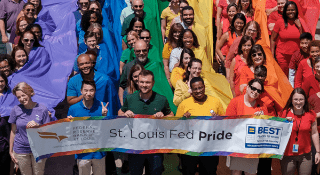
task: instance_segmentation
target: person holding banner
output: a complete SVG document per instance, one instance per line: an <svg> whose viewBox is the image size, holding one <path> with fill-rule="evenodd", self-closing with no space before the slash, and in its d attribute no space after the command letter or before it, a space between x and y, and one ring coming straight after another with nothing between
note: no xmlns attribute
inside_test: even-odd
<svg viewBox="0 0 320 175"><path fill-rule="evenodd" d="M69 108L68 114L68 118L71 119L75 117L82 117L89 116L93 117L102 116L110 116L110 113L108 113L108 104L110 103L105 103L100 101L95 98L96 86L94 81L89 81L83 80L81 88L81 94L83 95L83 99L79 102ZM90 153L76 154L75 157L77 159L77 163L79 168L79 175L90 175L92 170L94 174L102 175L105 174L105 164L106 152L93 152L95 153Z"/></svg>
<svg viewBox="0 0 320 175"><path fill-rule="evenodd" d="M16 96L20 103L19 105L14 106L11 112L10 117L8 122L11 123L10 146L10 155L13 162L18 165L22 174L26 175L30 175L34 174L39 175L43 175L45 166L46 159L43 159L37 162L36 162L31 150L27 135L26 128L35 128L46 123L50 122L49 112L46 106L33 101L31 97L35 94L33 88L25 82L21 82L14 87L12 92Z"/></svg>
<svg viewBox="0 0 320 175"><path fill-rule="evenodd" d="M226 113L227 116L252 115L268 115L268 111L266 106L265 105L260 99L260 94L264 92L264 86L260 79L253 79L248 83L247 87L246 94L237 97L232 99L227 108ZM231 157L230 166L233 175L241 175L242 170L248 174L252 174L252 175L256 174L259 162L259 159L253 158L249 158Z"/></svg>
<svg viewBox="0 0 320 175"><path fill-rule="evenodd" d="M138 93L134 93L127 96L124 103L122 107L118 112L118 116L124 116L129 118L133 118L137 114L148 115L152 115L157 118L168 117L174 116L174 115L170 108L169 103L166 97L159 94L153 91L152 89L155 82L154 79L154 75L151 71L147 70L142 70L139 75L138 85L139 89L140 89ZM129 154L129 167L131 175L141 175L143 172L144 163L146 160L148 165L149 171L148 173L154 175L162 175L162 170L163 154Z"/></svg>
<svg viewBox="0 0 320 175"><path fill-rule="evenodd" d="M283 175L289 175L294 174L297 168L299 175L307 175L311 174L312 166L311 139L313 143L316 150L315 159L315 163L318 164L320 160L319 136L317 128L316 115L313 111L309 109L309 105L306 94L302 88L295 88L292 92L288 101L282 112L281 117L286 118L290 121L294 121L293 122L292 132L288 143L282 160L281 161L281 169Z"/></svg>
<svg viewBox="0 0 320 175"><path fill-rule="evenodd" d="M184 100L179 106L177 110L176 116L179 117L183 116L188 118L191 116L213 116L211 117L220 116L224 116L225 112L219 99L205 94L205 85L204 80L200 77L195 77L191 79L190 84L192 92L191 93L191 97ZM191 156L182 154L181 157L182 169L182 173L186 175L194 175L197 171L197 164L199 164L199 174L209 174L211 175L216 174L218 163L219 165L219 156Z"/></svg>

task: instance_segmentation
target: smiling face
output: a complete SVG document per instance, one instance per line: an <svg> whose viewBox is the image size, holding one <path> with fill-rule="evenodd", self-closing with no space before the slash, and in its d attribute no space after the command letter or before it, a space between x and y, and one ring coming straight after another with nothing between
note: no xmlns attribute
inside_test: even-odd
<svg viewBox="0 0 320 175"><path fill-rule="evenodd" d="M35 14L35 9L34 5L28 5L23 9L24 15L25 17L29 19L33 19Z"/></svg>
<svg viewBox="0 0 320 175"><path fill-rule="evenodd" d="M183 46L190 49L192 48L194 39L192 33L189 31L188 31L184 33L183 38Z"/></svg>
<svg viewBox="0 0 320 175"><path fill-rule="evenodd" d="M257 65L262 65L264 61L265 58L264 57L262 51L258 50L260 51L255 52L257 53L252 53L251 57L253 61L254 65L254 67L259 66Z"/></svg>
<svg viewBox="0 0 320 175"><path fill-rule="evenodd" d="M144 12L143 13L144 4L142 0L134 0L132 3L132 10L133 10L135 15L139 17L142 17Z"/></svg>
<svg viewBox="0 0 320 175"><path fill-rule="evenodd" d="M147 59L148 53L148 48L146 43L144 42L146 41L140 40L135 43L134 52L136 56L136 57L141 63L145 63L146 62L148 58Z"/></svg>
<svg viewBox="0 0 320 175"><path fill-rule="evenodd" d="M89 6L89 0L79 0L78 3L81 10L84 11L88 10Z"/></svg>
<svg viewBox="0 0 320 175"><path fill-rule="evenodd" d="M16 94L15 94L17 98L20 103L21 104L25 106L29 104L31 101L32 103L31 97L32 96L25 93L20 90L16 91Z"/></svg>
<svg viewBox="0 0 320 175"><path fill-rule="evenodd" d="M141 32L140 37L140 39L144 40L147 44L148 46L150 43L151 37L149 32L145 31L143 32Z"/></svg>
<svg viewBox="0 0 320 175"><path fill-rule="evenodd" d="M135 71L132 75L132 79L135 84L138 84L139 76L139 75L141 71L142 70L139 70Z"/></svg>
<svg viewBox="0 0 320 175"><path fill-rule="evenodd" d="M79 56L77 62L79 70L85 75L88 75L90 73L93 66L92 61L88 55L84 54L83 54Z"/></svg>
<svg viewBox="0 0 320 175"><path fill-rule="evenodd" d="M31 50L33 47L33 45L35 41L34 35L28 32L29 33L25 33L21 39L22 43L24 46L25 50Z"/></svg>
<svg viewBox="0 0 320 175"><path fill-rule="evenodd" d="M305 99L303 95L301 94L295 93L292 98L292 103L294 111L295 110L303 110L303 108L305 104Z"/></svg>
<svg viewBox="0 0 320 175"><path fill-rule="evenodd" d="M308 39L301 39L300 42L300 46L301 50L305 53L307 53L308 49L308 46L311 41Z"/></svg>
<svg viewBox="0 0 320 175"><path fill-rule="evenodd" d="M241 0L241 4L242 10L247 10L250 4L250 1L248 0Z"/></svg>
<svg viewBox="0 0 320 175"><path fill-rule="evenodd" d="M30 4L31 3L36 7L34 8L38 8L40 4L40 0L30 0Z"/></svg>
<svg viewBox="0 0 320 175"><path fill-rule="evenodd" d="M95 49L97 44L97 40L95 36L91 37L90 37L85 40L85 44L86 44L89 50L91 50Z"/></svg>
<svg viewBox="0 0 320 175"><path fill-rule="evenodd" d="M203 100L205 97L205 85L200 81L196 81L198 82L194 82L192 85L191 83L192 95L193 96L195 100L199 101L203 101Z"/></svg>
<svg viewBox="0 0 320 175"><path fill-rule="evenodd" d="M286 0L278 0L277 3L278 7L278 11L281 13L282 13L286 2L288 1Z"/></svg>
<svg viewBox="0 0 320 175"><path fill-rule="evenodd" d="M232 6L233 7L230 7L227 13L228 13L228 17L229 21L232 21L233 18L237 12L237 11L236 7Z"/></svg>
<svg viewBox="0 0 320 175"><path fill-rule="evenodd" d="M257 40L256 39L258 32L256 26L254 24L250 24L252 25L248 26L245 32L245 35L250 36L251 36L253 40Z"/></svg>
<svg viewBox="0 0 320 175"><path fill-rule="evenodd" d="M93 12L90 16L90 21L89 19L90 24L92 24L96 22L97 22L98 19L96 14L94 13Z"/></svg>
<svg viewBox="0 0 320 175"><path fill-rule="evenodd" d="M137 40L137 38L133 35L127 35L127 39L128 45L132 48L134 48L134 45Z"/></svg>
<svg viewBox="0 0 320 175"><path fill-rule="evenodd" d="M252 42L249 40L241 46L241 49L243 53L243 55L248 55L252 47Z"/></svg>
<svg viewBox="0 0 320 175"><path fill-rule="evenodd" d="M236 31L241 31L243 29L244 25L244 21L238 18L239 19L236 19L234 23L234 28L235 26Z"/></svg>
<svg viewBox="0 0 320 175"><path fill-rule="evenodd" d="M173 37L175 41L178 41L180 35L182 31L180 30L175 30L177 31L173 32Z"/></svg>
<svg viewBox="0 0 320 175"><path fill-rule="evenodd" d="M254 82L250 87L248 84L246 93L248 94L249 98L253 99L257 99L259 97L260 93L258 91L262 90L262 89L261 85L257 82Z"/></svg>
<svg viewBox="0 0 320 175"><path fill-rule="evenodd" d="M96 91L94 87L93 86L88 84L84 84L81 90L81 94L83 95L83 99L87 101L89 101L93 100L93 99L95 95L95 91Z"/></svg>
<svg viewBox="0 0 320 175"><path fill-rule="evenodd" d="M191 68L189 66L188 70L190 73L190 77L191 79L195 77L199 77L201 73L202 68L202 64L201 64L198 62L193 62Z"/></svg>
<svg viewBox="0 0 320 175"><path fill-rule="evenodd" d="M319 56L320 56L320 48L316 46L312 46L311 48L310 46L310 52L309 53L312 59L315 60L316 57Z"/></svg>
<svg viewBox="0 0 320 175"><path fill-rule="evenodd" d="M11 74L11 71L9 63L5 60L1 62L0 63L0 71L4 73L7 77Z"/></svg>
<svg viewBox="0 0 320 175"><path fill-rule="evenodd" d="M188 53L184 53L182 62L185 68L187 68L189 61L190 63L191 57Z"/></svg>
<svg viewBox="0 0 320 175"><path fill-rule="evenodd" d="M154 83L153 78L152 80L152 75L149 75L145 76L139 75L138 86L142 94L147 94L152 91L152 90Z"/></svg>
<svg viewBox="0 0 320 175"><path fill-rule="evenodd" d="M6 85L5 81L0 75L0 92L3 93Z"/></svg>
<svg viewBox="0 0 320 175"><path fill-rule="evenodd" d="M24 20L20 22L19 26L19 30L21 33L25 31L25 30L28 25L27 21Z"/></svg>
<svg viewBox="0 0 320 175"><path fill-rule="evenodd" d="M315 62L314 69L319 77L320 75L320 62L317 62L316 64Z"/></svg>
<svg viewBox="0 0 320 175"><path fill-rule="evenodd" d="M192 24L194 20L194 14L193 10L184 10L182 15L182 21L189 26L192 25Z"/></svg>
<svg viewBox="0 0 320 175"><path fill-rule="evenodd" d="M20 67L24 66L27 60L27 56L24 50L18 50L17 52L16 50L15 57L16 67Z"/></svg>
<svg viewBox="0 0 320 175"><path fill-rule="evenodd" d="M291 5L288 5L288 7L286 11L286 16L287 14L288 19L294 20L295 18L295 16L297 12L296 8L293 4L289 4Z"/></svg>
<svg viewBox="0 0 320 175"><path fill-rule="evenodd" d="M89 10L91 10L95 12L101 13L101 11L97 4L93 3L89 6Z"/></svg>
<svg viewBox="0 0 320 175"><path fill-rule="evenodd" d="M136 21L133 26L133 31L137 32L139 35L142 30L143 28L143 26L142 22L138 21Z"/></svg>
<svg viewBox="0 0 320 175"><path fill-rule="evenodd" d="M41 32L39 28L38 27L34 27L32 28L31 29L31 30L36 36L38 40L41 40Z"/></svg>

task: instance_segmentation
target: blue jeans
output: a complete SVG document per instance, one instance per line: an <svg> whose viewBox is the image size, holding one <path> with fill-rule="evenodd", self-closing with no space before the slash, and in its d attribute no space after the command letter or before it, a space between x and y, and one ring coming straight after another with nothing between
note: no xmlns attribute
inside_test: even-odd
<svg viewBox="0 0 320 175"><path fill-rule="evenodd" d="M129 163L130 175L140 175L143 173L143 169L145 161L147 162L147 167L148 165L149 172L146 172L146 174L153 175L161 175L162 173L163 154L129 154Z"/></svg>

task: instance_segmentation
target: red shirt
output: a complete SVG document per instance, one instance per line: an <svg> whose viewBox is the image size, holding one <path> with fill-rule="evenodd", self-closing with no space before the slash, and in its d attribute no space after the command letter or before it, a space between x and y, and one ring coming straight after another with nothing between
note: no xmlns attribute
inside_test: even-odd
<svg viewBox="0 0 320 175"><path fill-rule="evenodd" d="M247 107L244 103L244 95L243 95L236 97L231 100L227 108L226 113L227 116L247 115L252 115L256 112L262 110L266 116L267 114L268 116L268 112L266 107L263 102L259 99L256 100L256 104L252 107ZM247 109L250 108L252 109Z"/></svg>
<svg viewBox="0 0 320 175"><path fill-rule="evenodd" d="M277 0L266 0L266 4L265 9L270 9L276 6L277 6Z"/></svg>
<svg viewBox="0 0 320 175"><path fill-rule="evenodd" d="M264 92L260 95L261 102L262 100L267 108L269 116L279 116L277 115L282 109L282 108L266 91Z"/></svg>
<svg viewBox="0 0 320 175"><path fill-rule="evenodd" d="M310 76L313 75L312 70L312 68L308 65L307 60L309 59L305 59L301 61L296 72L294 82L294 87L296 88L298 87L302 87L302 84L306 82L305 79Z"/></svg>
<svg viewBox="0 0 320 175"><path fill-rule="evenodd" d="M283 19L281 17L275 24L273 31L277 33L278 35L278 39L277 44L276 53L288 54L291 55L296 51L300 49L299 43L300 45L300 38L299 40L300 35L300 31L299 30L296 26L293 21L289 20L288 19L288 24L286 28L285 29L285 24Z"/></svg>
<svg viewBox="0 0 320 175"><path fill-rule="evenodd" d="M312 123L314 123L316 118L316 114L312 111L299 116L295 115L294 115L290 110L286 116L286 110L282 113L281 117L283 118L287 117L291 117L295 120L293 120L293 125L291 135L284 154L286 156L295 156L300 155L311 152L311 130ZM292 152L293 148L293 144L299 144L298 153L294 153ZM296 143L295 139L297 136L298 127L299 129L298 140Z"/></svg>
<svg viewBox="0 0 320 175"><path fill-rule="evenodd" d="M227 8L228 5L226 0L219 0L218 7L222 8L221 17L221 21L224 19L228 19Z"/></svg>
<svg viewBox="0 0 320 175"><path fill-rule="evenodd" d="M312 94L314 95L309 96L308 100L310 105L312 109L312 111L313 109L315 113L319 113L320 111L320 99L318 95L316 94ZM318 131L320 134L320 118L317 118L317 125Z"/></svg>
<svg viewBox="0 0 320 175"><path fill-rule="evenodd" d="M238 85L247 84L248 84L249 81L253 79L254 79L254 74L248 66L244 66L241 70L240 79L240 84Z"/></svg>
<svg viewBox="0 0 320 175"><path fill-rule="evenodd" d="M301 54L301 50L302 49L298 50L293 54L289 64L289 68L292 69L297 70L298 68L299 63L303 60L309 57L310 56L304 56Z"/></svg>
<svg viewBox="0 0 320 175"><path fill-rule="evenodd" d="M319 83L316 79L314 75L312 75L304 79L304 81L302 87L304 91L305 91L307 96L310 96L319 92L320 92Z"/></svg>
<svg viewBox="0 0 320 175"><path fill-rule="evenodd" d="M240 80L241 70L245 65L246 67L246 63L242 61L241 57L238 54L235 58L235 63L236 61L234 69L234 77L233 82L234 80L234 85L236 96L237 96L241 95L240 88Z"/></svg>
<svg viewBox="0 0 320 175"><path fill-rule="evenodd" d="M267 21L268 26L270 23L275 23L280 19L282 19L282 14L279 13L279 11L274 11L276 12L273 12L268 16ZM270 36L271 34L271 32L268 27L269 33Z"/></svg>
<svg viewBox="0 0 320 175"><path fill-rule="evenodd" d="M231 63L233 58L235 58L235 55L236 57L238 51L238 47L242 38L242 36L237 37L235 40L234 40L232 45L231 45L229 49L229 53L228 53L226 58L225 61L226 62L225 65L226 68L230 68Z"/></svg>
<svg viewBox="0 0 320 175"><path fill-rule="evenodd" d="M227 32L230 26L230 23L227 17L226 19L222 20L223 22L222 33L223 33Z"/></svg>

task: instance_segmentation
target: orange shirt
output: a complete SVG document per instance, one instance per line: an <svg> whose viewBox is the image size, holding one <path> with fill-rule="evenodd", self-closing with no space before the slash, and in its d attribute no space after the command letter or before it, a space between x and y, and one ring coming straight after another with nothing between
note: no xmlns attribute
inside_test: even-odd
<svg viewBox="0 0 320 175"><path fill-rule="evenodd" d="M266 107L263 102L259 99L256 100L256 104L252 107L247 107L244 103L244 95L242 95L237 97L236 97L231 100L227 108L226 113L227 116L247 115L252 115L256 112L262 110L266 116L267 114L268 116L268 112ZM249 109L250 108L252 109Z"/></svg>
<svg viewBox="0 0 320 175"><path fill-rule="evenodd" d="M254 74L248 66L244 66L241 70L240 79L239 85L246 84L248 84L249 81L253 79L254 79Z"/></svg>
<svg viewBox="0 0 320 175"><path fill-rule="evenodd" d="M241 57L239 56L241 55L237 55L235 58L236 64L235 62L234 73L234 87L236 95L237 96L241 95L240 88L240 83L241 69L246 66L246 63L242 61Z"/></svg>

